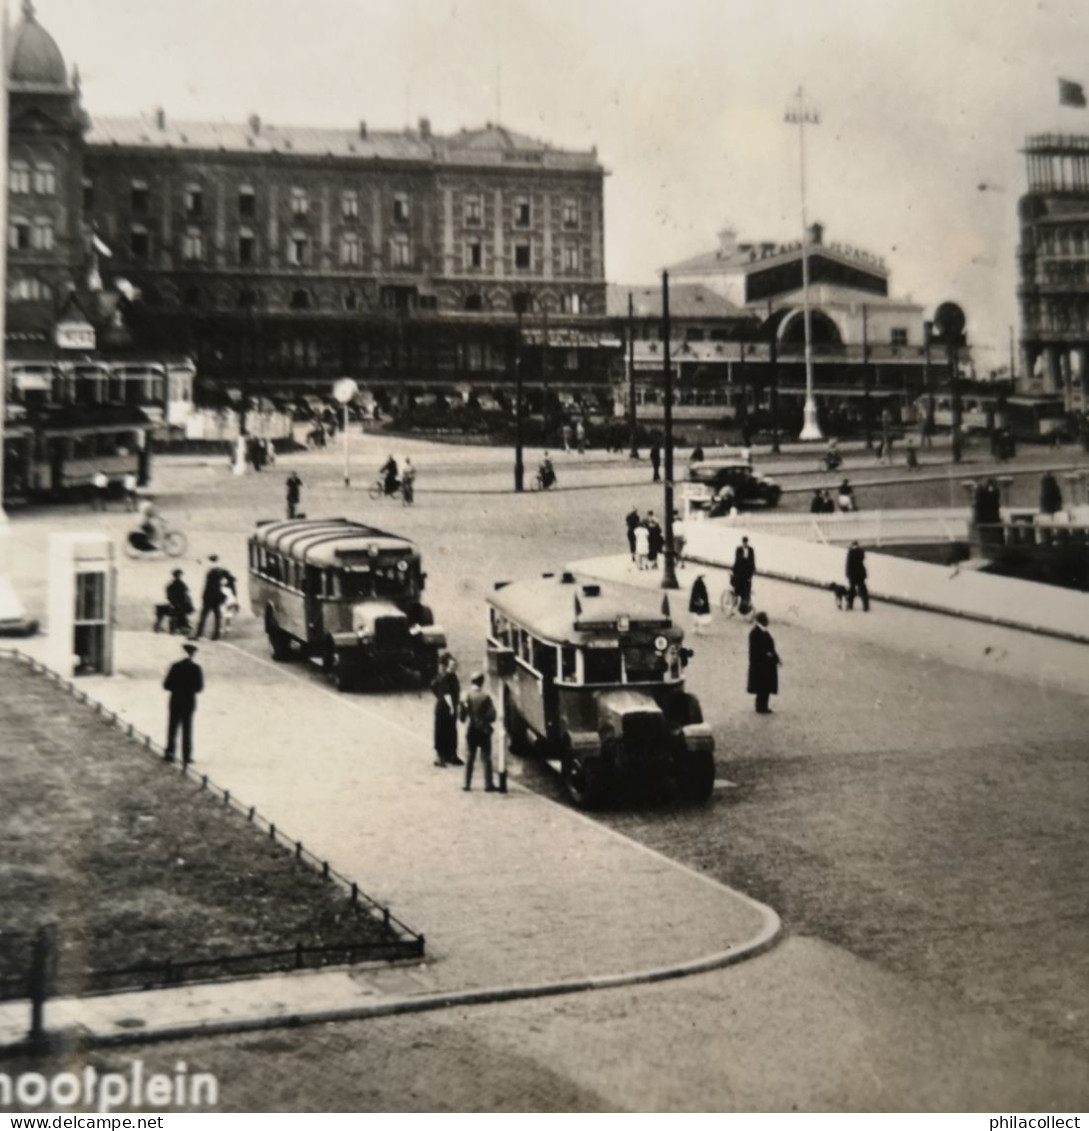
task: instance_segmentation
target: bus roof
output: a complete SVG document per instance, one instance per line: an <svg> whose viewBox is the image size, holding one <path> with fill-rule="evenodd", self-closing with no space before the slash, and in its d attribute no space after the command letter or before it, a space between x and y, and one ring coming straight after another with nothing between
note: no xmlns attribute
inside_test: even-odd
<svg viewBox="0 0 1089 1131"><path fill-rule="evenodd" d="M270 550L289 555L308 564L352 568L352 558L359 559L385 551L416 551L415 544L410 540L346 518L340 517L325 519L302 519L267 522L259 525L252 540Z"/></svg>
<svg viewBox="0 0 1089 1131"><path fill-rule="evenodd" d="M488 600L498 611L542 638L556 642L581 643L603 632L616 633L625 617L632 629L669 629L673 627L667 598L664 594L607 582L577 582L570 573L557 577L546 577L515 582L504 586L489 596Z"/></svg>

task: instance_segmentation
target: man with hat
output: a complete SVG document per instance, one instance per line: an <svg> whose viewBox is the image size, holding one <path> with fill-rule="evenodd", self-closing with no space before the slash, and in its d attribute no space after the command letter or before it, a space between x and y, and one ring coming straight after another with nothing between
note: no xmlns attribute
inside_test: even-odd
<svg viewBox="0 0 1089 1131"><path fill-rule="evenodd" d="M222 613L221 608L224 598L223 583L228 574L218 564L218 555L213 554L208 557L211 566L206 575L202 598L202 607L194 639L198 639L202 636L206 620L210 613L214 619L214 630L211 640L218 640L222 629Z"/></svg>
<svg viewBox="0 0 1089 1131"><path fill-rule="evenodd" d="M183 766L192 763L192 722L198 694L203 691L204 685L202 668L192 659L198 650L195 644L188 642L182 646L187 655L170 667L163 684L164 689L170 693L168 716L168 733L165 754L166 761L171 762L175 761L177 733L180 727L182 734L182 756Z"/></svg>
<svg viewBox="0 0 1089 1131"><path fill-rule="evenodd" d="M154 631L159 633L164 618L169 618L170 633L191 631L189 616L194 610L188 586L183 579L183 570L175 569L172 574L173 580L166 587L167 603L156 605Z"/></svg>
<svg viewBox="0 0 1089 1131"><path fill-rule="evenodd" d="M462 721L467 721L466 737L468 753L463 790L470 791L475 760L478 750L483 762L486 792L494 791L492 752L492 732L497 716L493 699L484 689L484 674L476 671L471 678L471 689L461 704L460 715Z"/></svg>

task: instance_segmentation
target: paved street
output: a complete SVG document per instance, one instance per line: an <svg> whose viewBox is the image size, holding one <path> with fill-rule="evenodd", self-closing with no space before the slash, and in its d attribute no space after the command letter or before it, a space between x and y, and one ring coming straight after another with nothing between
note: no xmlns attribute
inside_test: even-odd
<svg viewBox="0 0 1089 1131"><path fill-rule="evenodd" d="M871 615L836 613L829 595L758 580L756 588L786 663L775 716L757 719L743 690L744 626L718 620L712 638L698 642L690 679L717 734L720 787L707 809L677 810L636 798L600 819L777 907L792 937L776 951L742 968L666 986L385 1023L328 1034L255 1038L253 1047L310 1057L317 1041L348 1073L367 1075L389 1049L424 1047L429 1063L455 1064L459 1080L480 1061L462 1049L469 1040L495 1050L496 1076L451 1105L503 1106L507 1087L528 1106L891 1107L1040 1107L1084 1104L1086 1079L1077 1065L1089 1047L1089 965L1084 956L1089 848L1082 818L1089 796L1082 760L1089 680L1084 651L1074 646L877 605ZM347 513L419 539L432 602L458 656L471 664L483 649L482 598L494 582L622 549L624 511L662 506L647 471L613 463L592 472L564 456L559 478L621 485L543 495L444 495L427 491L433 481L501 486L509 474L505 453L353 438L359 476L349 495L340 485L339 451L284 459L275 473L238 479L198 461L163 462L158 480L163 508L191 537L186 572L195 588L207 553L218 551L232 571L244 575L244 540L254 518L279 516L286 469L297 466L304 481L303 509L310 515ZM299 725L294 704L330 700L317 672L265 665L266 644L248 616L228 646L204 649L210 669L231 691L221 708L244 734L250 702L261 704L252 731ZM308 754L330 784L367 784L335 739L353 716L357 741L398 731L420 750L407 784L428 790L428 696L410 692L342 697L335 711L310 711L334 732L332 764ZM104 517L69 510L16 515L17 581L34 614L43 613L45 531L104 528L120 537L132 518L115 512ZM144 633L172 562L121 563L121 627ZM361 487L388 450L410 452L422 471L416 507L368 501ZM255 745L234 755L263 808L280 806L286 771ZM273 1089L272 1071L256 1069L245 1040L186 1046L230 1059ZM334 1106L339 1087L331 1070L307 1106ZM551 772L529 765L525 781L547 796L556 791ZM301 796L283 820L322 818ZM408 1107L442 1097L429 1075ZM393 898L426 895L427 875L416 892L375 892ZM660 1051L683 1046L683 1068ZM153 727L162 704L142 705ZM587 1048L601 1049L602 1066L586 1059Z"/></svg>

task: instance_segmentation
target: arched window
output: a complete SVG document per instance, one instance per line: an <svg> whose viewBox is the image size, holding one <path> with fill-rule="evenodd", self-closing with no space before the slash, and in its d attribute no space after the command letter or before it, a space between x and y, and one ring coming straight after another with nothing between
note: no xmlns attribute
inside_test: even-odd
<svg viewBox="0 0 1089 1131"><path fill-rule="evenodd" d="M30 222L24 217L14 216L9 223L9 249L19 251L29 250L31 246L32 234L32 228Z"/></svg>
<svg viewBox="0 0 1089 1131"><path fill-rule="evenodd" d="M312 303L310 293L305 289L298 289L292 292L290 303L290 308L294 310L307 310L311 308Z"/></svg>
<svg viewBox="0 0 1089 1131"><path fill-rule="evenodd" d="M41 195L54 195L56 186L54 165L46 163L35 165L33 177L34 192Z"/></svg>
<svg viewBox="0 0 1089 1131"><path fill-rule="evenodd" d="M24 161L17 160L11 162L9 174L9 189L12 194L26 194L30 192L31 182L31 175L29 165Z"/></svg>
<svg viewBox="0 0 1089 1131"><path fill-rule="evenodd" d="M32 241L33 247L38 250L48 251L54 249L55 239L53 221L48 218L40 217L35 219Z"/></svg>
<svg viewBox="0 0 1089 1131"><path fill-rule="evenodd" d="M467 296L465 300L465 310L471 312L481 312L484 308L484 304L482 295L475 293Z"/></svg>
<svg viewBox="0 0 1089 1131"><path fill-rule="evenodd" d="M359 266L361 262L361 242L357 232L347 232L342 236L340 252L341 265L346 266Z"/></svg>

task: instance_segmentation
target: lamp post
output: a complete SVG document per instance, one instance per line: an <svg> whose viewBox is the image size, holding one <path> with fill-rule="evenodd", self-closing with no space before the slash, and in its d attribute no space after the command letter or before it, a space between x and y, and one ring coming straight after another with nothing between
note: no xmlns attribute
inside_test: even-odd
<svg viewBox="0 0 1089 1131"><path fill-rule="evenodd" d="M525 303L523 294L515 295L516 331L514 364L515 372L515 441L514 486L515 492L524 492L523 432L523 397L521 363L522 325Z"/></svg>
<svg viewBox="0 0 1089 1131"><path fill-rule="evenodd" d="M664 491L665 529L664 564L662 589L679 589L679 584L676 576L673 522L674 497L673 480L672 388L672 377L670 355L671 336L669 306L669 272L662 272L663 348L665 457Z"/></svg>
<svg viewBox="0 0 1089 1131"><path fill-rule="evenodd" d="M629 457L633 459L639 459L637 440L637 414L635 380L634 349L634 307L633 296L629 291L628 300L627 348L628 408L630 440L629 447Z"/></svg>
<svg viewBox="0 0 1089 1131"><path fill-rule="evenodd" d="M819 113L805 102L803 90L800 86L795 95L794 103L786 110L785 121L798 126L799 138L802 240L803 298L805 349L806 393L802 430L798 439L805 441L821 440L823 436L819 424L814 392L811 314L809 295L809 283L808 230L806 208L806 167L805 126L819 124Z"/></svg>
<svg viewBox="0 0 1089 1131"><path fill-rule="evenodd" d="M932 321L926 320L923 324L924 356L924 382L926 398L925 402L922 446L930 447L934 430L934 417L935 403L931 364L931 346L934 326Z"/></svg>
<svg viewBox="0 0 1089 1131"><path fill-rule="evenodd" d="M348 406L358 392L358 387L355 381L346 377L338 380L334 383L332 392L335 400L342 405L343 411L342 425L343 439L343 473L344 485L347 489L350 485L348 431Z"/></svg>

